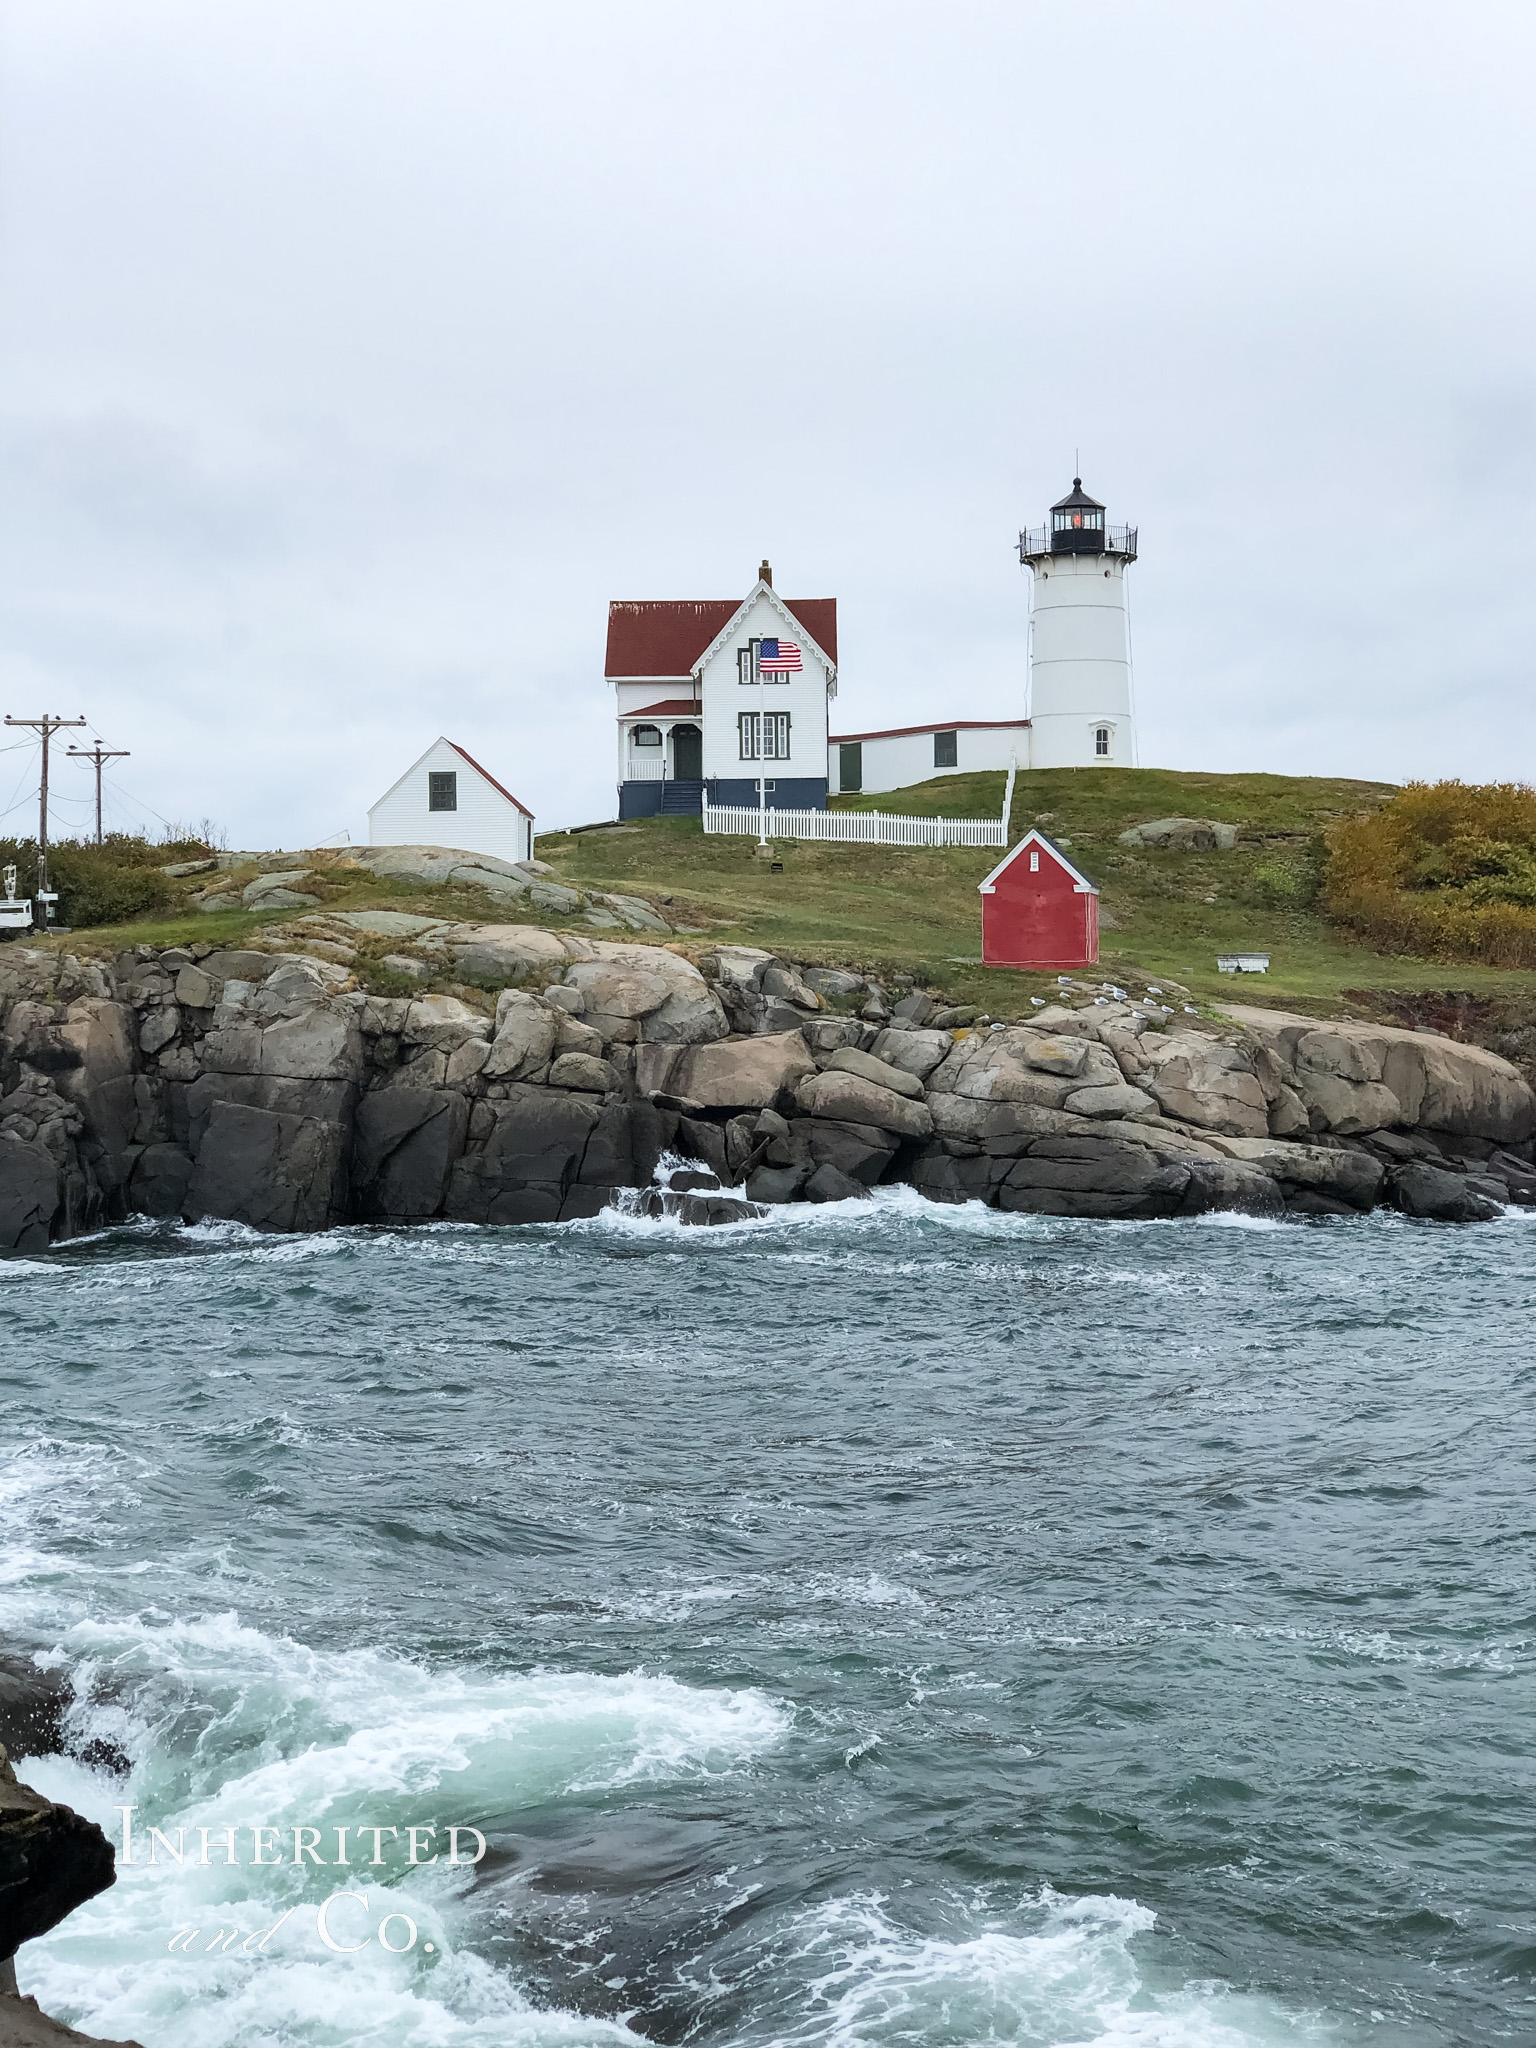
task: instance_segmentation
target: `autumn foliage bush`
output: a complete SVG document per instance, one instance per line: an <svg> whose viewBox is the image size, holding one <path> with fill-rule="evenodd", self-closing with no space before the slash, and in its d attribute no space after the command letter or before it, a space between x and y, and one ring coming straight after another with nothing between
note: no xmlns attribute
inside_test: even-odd
<svg viewBox="0 0 1536 2048"><path fill-rule="evenodd" d="M1330 832L1322 902L1328 914L1379 949L1448 961L1473 961L1500 967L1536 967L1536 788L1520 783L1477 785L1450 782L1408 784L1376 813L1347 820Z"/></svg>

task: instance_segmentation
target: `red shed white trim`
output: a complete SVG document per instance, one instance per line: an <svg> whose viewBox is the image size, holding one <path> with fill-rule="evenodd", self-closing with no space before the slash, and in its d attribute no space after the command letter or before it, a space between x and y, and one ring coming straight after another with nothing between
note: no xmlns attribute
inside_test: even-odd
<svg viewBox="0 0 1536 2048"><path fill-rule="evenodd" d="M982 897L983 957L985 964L1033 969L1062 969L1094 965L1098 958L1098 889L1048 836L1033 827L978 886Z"/></svg>

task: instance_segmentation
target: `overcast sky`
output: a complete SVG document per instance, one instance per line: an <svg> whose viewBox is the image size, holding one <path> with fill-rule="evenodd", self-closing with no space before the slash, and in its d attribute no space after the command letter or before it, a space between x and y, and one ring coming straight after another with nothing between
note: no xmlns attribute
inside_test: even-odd
<svg viewBox="0 0 1536 2048"><path fill-rule="evenodd" d="M1130 588L1143 764L1371 776L1530 777L1536 768L1536 381L1532 235L1536 10L1528 4L1090 4L948 0L562 0L8 0L0 33L0 709L81 712L118 748L116 817L214 819L238 847L366 837L366 808L440 731L467 747L553 826L613 815L613 705L601 674L608 599L743 595L766 553L781 592L840 600L841 680L833 730L1023 712L1027 591L1014 540L1069 484L1078 447L1086 485L1142 534ZM0 754L0 831L28 830L31 753ZM86 771L61 764L56 831L85 822Z"/></svg>

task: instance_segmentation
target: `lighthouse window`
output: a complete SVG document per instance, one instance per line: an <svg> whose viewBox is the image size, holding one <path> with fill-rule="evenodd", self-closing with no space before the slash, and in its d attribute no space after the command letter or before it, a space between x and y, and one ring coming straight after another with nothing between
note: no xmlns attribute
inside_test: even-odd
<svg viewBox="0 0 1536 2048"><path fill-rule="evenodd" d="M1109 757L1111 750L1111 733L1110 728L1102 726L1095 730L1095 753L1097 757Z"/></svg>
<svg viewBox="0 0 1536 2048"><path fill-rule="evenodd" d="M1103 526L1103 509L1075 509L1056 510L1053 515L1053 523L1055 531L1065 531L1077 529L1100 530Z"/></svg>

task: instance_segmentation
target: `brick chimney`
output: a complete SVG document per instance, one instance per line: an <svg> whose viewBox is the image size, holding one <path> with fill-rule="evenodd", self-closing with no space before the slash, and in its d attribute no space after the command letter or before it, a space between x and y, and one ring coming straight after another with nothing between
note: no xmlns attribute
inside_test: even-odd
<svg viewBox="0 0 1536 2048"><path fill-rule="evenodd" d="M773 576L770 562L766 558L761 561L759 572L759 580L766 584L771 588L773 584Z"/></svg>

